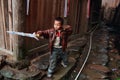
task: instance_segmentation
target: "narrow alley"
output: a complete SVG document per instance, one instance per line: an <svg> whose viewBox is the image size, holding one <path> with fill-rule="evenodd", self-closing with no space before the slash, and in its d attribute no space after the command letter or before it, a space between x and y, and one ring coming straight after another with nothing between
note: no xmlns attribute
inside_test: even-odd
<svg viewBox="0 0 120 80"><path fill-rule="evenodd" d="M0 0L0 58L0 80L120 80L120 0Z"/></svg>

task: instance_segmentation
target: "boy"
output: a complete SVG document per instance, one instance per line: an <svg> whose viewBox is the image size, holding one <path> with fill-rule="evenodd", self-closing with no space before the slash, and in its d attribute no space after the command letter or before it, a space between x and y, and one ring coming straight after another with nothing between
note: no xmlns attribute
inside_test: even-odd
<svg viewBox="0 0 120 80"><path fill-rule="evenodd" d="M51 29L46 30L42 31L38 31L35 33L37 37L43 36L44 38L49 39L49 46L51 55L50 56L50 64L48 70L47 77L52 77L52 75L55 69L57 61L57 56L60 56L62 60L61 65L62 63L63 67L67 67L68 62L67 57L66 51L67 43L68 36L72 33L72 29L71 26L67 25L63 25L64 21L61 17L57 17L56 19L55 17L54 23L54 27Z"/></svg>

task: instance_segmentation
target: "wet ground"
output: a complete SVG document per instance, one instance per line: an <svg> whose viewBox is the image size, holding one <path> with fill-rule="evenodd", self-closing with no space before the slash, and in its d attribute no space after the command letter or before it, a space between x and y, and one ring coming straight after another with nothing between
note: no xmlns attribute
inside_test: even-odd
<svg viewBox="0 0 120 80"><path fill-rule="evenodd" d="M91 51L90 56L87 63L78 80L120 80L120 34L114 29L112 29L112 28L105 25L100 26L96 31L95 31L93 36L92 47ZM78 72L79 70L79 64L81 63L80 59L76 68L73 72L71 76L74 76L72 77L70 78L73 78L69 80L72 80L76 77L74 77ZM82 54L87 53L88 47L86 46Z"/></svg>

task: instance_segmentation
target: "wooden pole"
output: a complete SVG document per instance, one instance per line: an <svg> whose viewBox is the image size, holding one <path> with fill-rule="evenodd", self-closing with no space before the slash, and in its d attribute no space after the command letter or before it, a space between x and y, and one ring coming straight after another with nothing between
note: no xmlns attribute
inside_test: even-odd
<svg viewBox="0 0 120 80"><path fill-rule="evenodd" d="M25 21L26 9L26 1L24 0L12 0L12 6L13 18L12 16L13 20L13 24L12 22L13 26L13 31L17 31L24 32L25 25ZM24 50L23 52L24 48L24 47L23 43L24 45L23 41L24 43L23 37L17 36L15 34L13 41L14 42L13 45L13 51L15 58L16 61L22 58L24 53L23 54Z"/></svg>

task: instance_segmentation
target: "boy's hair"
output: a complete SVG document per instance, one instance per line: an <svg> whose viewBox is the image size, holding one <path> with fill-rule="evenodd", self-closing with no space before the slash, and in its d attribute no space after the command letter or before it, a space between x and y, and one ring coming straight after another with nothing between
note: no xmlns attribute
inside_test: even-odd
<svg viewBox="0 0 120 80"><path fill-rule="evenodd" d="M61 25L65 24L64 23L64 19L60 17L57 17L54 19L61 22Z"/></svg>

